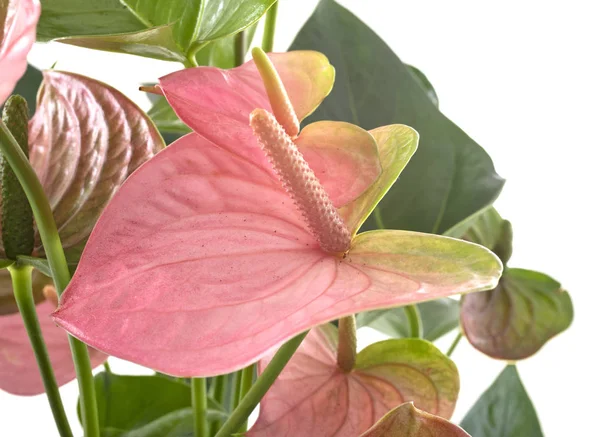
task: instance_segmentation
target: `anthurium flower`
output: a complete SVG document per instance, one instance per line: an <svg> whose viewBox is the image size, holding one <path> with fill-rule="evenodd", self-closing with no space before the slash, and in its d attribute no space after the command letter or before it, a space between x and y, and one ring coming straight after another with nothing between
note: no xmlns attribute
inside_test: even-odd
<svg viewBox="0 0 600 437"><path fill-rule="evenodd" d="M106 352L172 375L203 376L220 374L243 368L288 339L309 328L346 315L370 309L393 306L494 287L502 266L488 249L454 239L403 231L378 231L356 235L357 230L404 167L417 146L417 133L403 125L391 125L368 132L347 123L323 122L306 126L297 136L298 122L313 110L332 88L333 70L324 56L314 52L294 52L271 56L281 81L266 56L229 71L203 67L177 72L160 79L160 87L175 111L195 132L184 136L137 170L113 198L92 233L74 277L54 317L57 323L81 340Z"/></svg>
<svg viewBox="0 0 600 437"><path fill-rule="evenodd" d="M331 324L326 324L311 331L261 402L259 419L248 433L248 437L278 437L309 436L313 437L358 436L367 430L390 410L405 402L412 401L421 409L439 416L450 417L454 409L459 389L459 378L457 369L453 362L428 341L417 339L393 339L372 344L358 353L353 369L346 371L339 366L337 358L338 342L337 329ZM260 373L267 365L276 351L259 360L258 369Z"/></svg>
<svg viewBox="0 0 600 437"><path fill-rule="evenodd" d="M30 160L43 186L52 208L62 242L68 254L79 253L94 224L104 207L120 185L138 166L164 147L162 138L144 112L117 90L92 79L70 73L46 71L38 97L37 110L29 126ZM7 270L0 270L0 388L12 393L28 395L42 393L44 389L24 326L13 298L10 276ZM67 382L75 377L67 336L62 329L56 327L49 316L57 306L44 300L41 289L52 281L38 272L34 272L34 287L38 316L59 384ZM34 256L44 256L43 249L37 236ZM105 355L93 352L93 364L98 365L105 359ZM4 251L0 242L0 258L5 258Z"/></svg>
<svg viewBox="0 0 600 437"><path fill-rule="evenodd" d="M463 429L442 418L427 413L418 409L411 403L405 403L390 412L380 420L377 424L359 437L471 437Z"/></svg>
<svg viewBox="0 0 600 437"><path fill-rule="evenodd" d="M27 55L36 38L36 27L40 14L40 5L39 0L5 0L0 3L0 105L4 103L27 68Z"/></svg>

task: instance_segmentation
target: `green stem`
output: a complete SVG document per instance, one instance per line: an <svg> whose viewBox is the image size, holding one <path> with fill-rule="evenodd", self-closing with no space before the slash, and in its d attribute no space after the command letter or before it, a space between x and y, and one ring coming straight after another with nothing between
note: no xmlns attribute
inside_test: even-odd
<svg viewBox="0 0 600 437"><path fill-rule="evenodd" d="M103 366L105 370L106 373L111 374L112 374L112 370L108 361L105 361L103 364Z"/></svg>
<svg viewBox="0 0 600 437"><path fill-rule="evenodd" d="M340 369L347 373L351 371L354 367L356 359L357 342L356 323L354 315L349 316L338 320L338 345L337 362Z"/></svg>
<svg viewBox="0 0 600 437"><path fill-rule="evenodd" d="M406 315L408 319L410 330L410 336L416 338L423 338L423 327L419 309L416 305L408 305L403 307Z"/></svg>
<svg viewBox="0 0 600 437"><path fill-rule="evenodd" d="M234 40L234 44L235 66L239 66L243 64L245 60L246 51L247 51L246 35L246 31L243 30L236 34Z"/></svg>
<svg viewBox="0 0 600 437"><path fill-rule="evenodd" d="M211 388L211 393L214 400L220 405L224 407L226 390L227 390L227 375L220 375L216 377L215 376L213 385ZM211 425L211 430L210 434L211 436L216 434L222 423L218 420L214 420Z"/></svg>
<svg viewBox="0 0 600 437"><path fill-rule="evenodd" d="M192 406L194 413L194 437L208 437L207 406L206 383L206 379L202 378L191 378L192 396Z"/></svg>
<svg viewBox="0 0 600 437"><path fill-rule="evenodd" d="M453 342L448 350L446 354L448 357L452 357L451 356L462 338L462 332L459 331Z"/></svg>
<svg viewBox="0 0 600 437"><path fill-rule="evenodd" d="M215 437L228 437L237 432L259 403L289 361L308 333L308 331L290 340L281 347L242 400Z"/></svg>
<svg viewBox="0 0 600 437"><path fill-rule="evenodd" d="M46 197L42 186L29 161L4 123L0 121L0 150L4 155L21 184L31 206L52 274L58 296L64 291L70 280L70 274L50 205ZM85 437L100 437L94 383L87 345L69 335L69 340L79 386L83 428Z"/></svg>
<svg viewBox="0 0 600 437"><path fill-rule="evenodd" d="M266 14L262 44L262 48L264 52L268 53L273 51L276 22L278 6L279 2L273 4Z"/></svg>
<svg viewBox="0 0 600 437"><path fill-rule="evenodd" d="M241 370L240 391L238 405L241 401L247 394L252 386L253 379L254 373L254 365L251 365ZM243 433L247 431L247 420L242 425L238 432Z"/></svg>
<svg viewBox="0 0 600 437"><path fill-rule="evenodd" d="M40 373L57 428L61 437L72 437L72 433L59 392L52 366L43 337L36 310L32 292L32 267L14 264L8 268L11 275L14 295L33 349Z"/></svg>

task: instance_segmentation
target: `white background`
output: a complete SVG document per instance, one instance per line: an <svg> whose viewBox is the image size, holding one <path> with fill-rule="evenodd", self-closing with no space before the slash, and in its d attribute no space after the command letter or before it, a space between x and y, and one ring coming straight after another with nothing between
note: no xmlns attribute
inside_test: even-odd
<svg viewBox="0 0 600 437"><path fill-rule="evenodd" d="M548 343L537 355L518 364L528 392L536 404L546 437L589 435L588 421L595 420L598 389L596 339L598 320L598 257L595 250L600 243L597 232L599 120L600 70L598 59L600 35L595 1L506 1L502 2L448 1L347 0L341 2L374 29L393 49L403 61L415 65L427 75L438 93L441 110L489 152L499 173L508 180L497 206L502 215L514 222L515 238L512 266L541 270L560 280L573 296L576 318L570 330ZM145 95L137 91L138 83L155 81L158 77L181 67L175 64L52 44L34 46L29 61L43 69L58 61L57 68L89 75L115 86L147 110ZM25 399L0 392L0 427L2 436L55 436L54 426L44 395ZM454 355L462 377L462 390L454 418L458 422L505 365L481 355L463 340ZM318 1L281 0L275 50L284 52ZM78 392L74 381L60 389L73 425L81 432L74 410ZM110 363L117 372L134 373L149 371L113 358ZM362 345L382 338L372 331L360 333ZM451 341L450 336L439 343L443 351Z"/></svg>

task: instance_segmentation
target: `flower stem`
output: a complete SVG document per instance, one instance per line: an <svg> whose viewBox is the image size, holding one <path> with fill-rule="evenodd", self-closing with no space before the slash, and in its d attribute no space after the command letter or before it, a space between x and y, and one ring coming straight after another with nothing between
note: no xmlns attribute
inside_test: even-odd
<svg viewBox="0 0 600 437"><path fill-rule="evenodd" d="M273 51L274 41L274 37L276 24L277 12L279 3L277 0L271 7L267 12L265 20L264 30L262 44L262 49L267 53Z"/></svg>
<svg viewBox="0 0 600 437"><path fill-rule="evenodd" d="M254 365L250 365L241 371L240 390L240 396L238 404L247 394L252 386L253 379L254 373ZM247 432L247 419L238 431L240 433Z"/></svg>
<svg viewBox="0 0 600 437"><path fill-rule="evenodd" d="M247 52L246 32L244 29L235 35L234 42L234 51L235 49L234 56L235 54L234 60L235 66L239 66L243 64L245 60L246 50Z"/></svg>
<svg viewBox="0 0 600 437"><path fill-rule="evenodd" d="M46 197L42 186L27 158L4 123L0 121L0 148L22 186L30 203L52 274L58 296L60 296L70 281L70 274L50 205ZM86 345L73 337L69 336L69 340L78 381L79 386L83 428L85 437L100 437L94 384L88 350Z"/></svg>
<svg viewBox="0 0 600 437"><path fill-rule="evenodd" d="M338 347L337 362L339 367L346 373L351 371L354 367L356 356L357 342L356 323L355 316L351 315L340 319L338 323Z"/></svg>
<svg viewBox="0 0 600 437"><path fill-rule="evenodd" d="M446 354L448 357L452 357L451 356L462 338L462 332L459 331L453 342L448 350Z"/></svg>
<svg viewBox="0 0 600 437"><path fill-rule="evenodd" d="M36 310L32 292L32 266L23 266L16 263L8 268L11 275L14 295L33 349L48 399L54 418L57 428L61 437L72 437L72 433L59 392L52 366L42 334Z"/></svg>
<svg viewBox="0 0 600 437"><path fill-rule="evenodd" d="M423 327L419 309L416 305L408 305L403 308L408 319L410 330L410 336L414 338L423 338Z"/></svg>
<svg viewBox="0 0 600 437"><path fill-rule="evenodd" d="M281 347L242 400L215 437L228 437L237 432L266 393L275 381L294 353L300 345L308 333L308 331L290 340Z"/></svg>
<svg viewBox="0 0 600 437"><path fill-rule="evenodd" d="M227 388L227 383L228 379L227 375L220 375L216 377L215 376L213 384L211 388L211 393L214 400L220 405L224 407L225 399L225 395ZM211 423L211 430L210 434L211 436L216 434L222 423L216 419Z"/></svg>
<svg viewBox="0 0 600 437"><path fill-rule="evenodd" d="M206 378L191 378L192 394L192 406L194 413L194 437L208 437L207 407Z"/></svg>

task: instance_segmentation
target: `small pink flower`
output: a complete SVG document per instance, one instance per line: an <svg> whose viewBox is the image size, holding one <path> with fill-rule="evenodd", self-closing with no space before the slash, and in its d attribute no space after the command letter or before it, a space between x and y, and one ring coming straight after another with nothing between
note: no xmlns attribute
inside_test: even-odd
<svg viewBox="0 0 600 437"><path fill-rule="evenodd" d="M1 3L0 8L0 27L0 105L2 105L12 92L16 84L27 69L27 56L36 38L36 27L40 13L40 5L39 0L8 0Z"/></svg>
<svg viewBox="0 0 600 437"><path fill-rule="evenodd" d="M368 132L345 122L322 122L309 125L298 134L298 121L312 112L333 87L333 69L323 55L312 51L270 55L283 83L262 58L260 72L253 61L229 71L205 67L176 72L161 79L160 88L180 118L195 131L169 146L130 177L108 206L91 235L77 271L54 316L57 323L78 338L103 351L172 375L207 376L226 373L245 367L298 333L336 318L366 310L395 306L494 287L501 271L501 263L487 249L453 239L419 233L387 230L355 234L406 164L416 148L418 136L412 129L401 125L386 126Z"/></svg>

